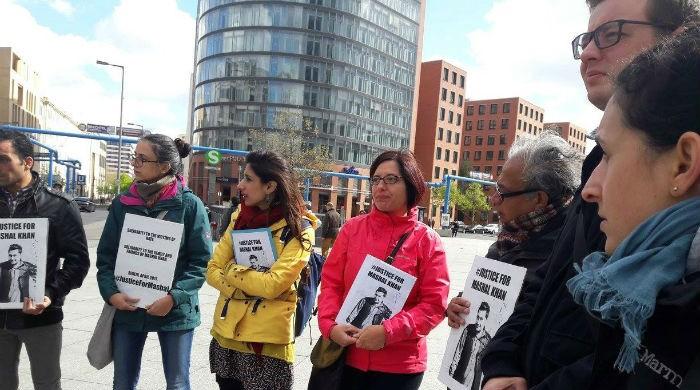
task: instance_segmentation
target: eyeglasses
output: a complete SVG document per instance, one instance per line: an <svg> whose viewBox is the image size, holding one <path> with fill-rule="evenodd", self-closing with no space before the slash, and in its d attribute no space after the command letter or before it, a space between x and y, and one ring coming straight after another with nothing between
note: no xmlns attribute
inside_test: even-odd
<svg viewBox="0 0 700 390"><path fill-rule="evenodd" d="M159 161L157 160L147 160L140 156L136 157L137 156L133 156L130 158L130 162L134 167L138 168L142 167L144 163L159 163Z"/></svg>
<svg viewBox="0 0 700 390"><path fill-rule="evenodd" d="M488 196L493 206L497 206L501 204L504 200L504 199L521 195L536 192L541 190L534 188L516 191L502 193L499 187L495 185L493 192Z"/></svg>
<svg viewBox="0 0 700 390"><path fill-rule="evenodd" d="M396 175L390 174L387 175L383 177L379 176L373 176L370 180L372 186L376 186L380 184L379 183L383 181L386 185L391 185L395 184L399 181L400 181L402 177Z"/></svg>
<svg viewBox="0 0 700 390"><path fill-rule="evenodd" d="M620 42L623 34L622 29L625 24L647 25L662 29L670 30L674 28L669 25L661 25L648 22L619 19L607 22L599 26L592 31L583 33L574 38L571 43L572 47L573 55L576 60L580 59L583 51L592 40L599 49L604 49L615 45Z"/></svg>

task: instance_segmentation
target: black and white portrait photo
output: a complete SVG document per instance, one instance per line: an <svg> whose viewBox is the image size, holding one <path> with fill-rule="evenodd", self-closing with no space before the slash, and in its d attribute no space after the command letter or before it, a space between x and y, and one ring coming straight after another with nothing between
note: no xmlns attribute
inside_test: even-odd
<svg viewBox="0 0 700 390"><path fill-rule="evenodd" d="M260 260L259 260L257 255L251 254L249 257L250 268L256 271L263 272L269 271L269 267L266 267L262 265Z"/></svg>
<svg viewBox="0 0 700 390"><path fill-rule="evenodd" d="M478 307L475 322L466 326L463 330L454 353L452 361L449 368L449 375L458 382L467 386L468 389L477 390L481 388L482 371L481 370L481 358L484 349L491 339L491 335L486 330L486 322L489 316L491 310L489 304L484 301Z"/></svg>
<svg viewBox="0 0 700 390"><path fill-rule="evenodd" d="M389 319L392 313L388 306L384 303L387 295L387 290L382 287L378 287L373 296L361 298L354 307L352 311L348 316L346 322L360 329L370 325L379 325L385 320Z"/></svg>
<svg viewBox="0 0 700 390"><path fill-rule="evenodd" d="M0 302L6 303L15 302L22 302L24 298L30 296L30 289L36 285L37 269L36 265L24 260L23 259L23 249L21 245L14 243L8 247L8 252L5 260L0 263Z"/></svg>

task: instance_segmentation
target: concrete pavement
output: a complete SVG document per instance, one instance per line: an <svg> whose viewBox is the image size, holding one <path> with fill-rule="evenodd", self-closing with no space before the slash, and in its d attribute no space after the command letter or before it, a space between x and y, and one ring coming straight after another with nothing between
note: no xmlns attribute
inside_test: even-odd
<svg viewBox="0 0 700 390"><path fill-rule="evenodd" d="M111 388L113 369L111 365L99 371L90 366L85 355L88 343L102 307L102 300L99 294L95 276L96 270L93 266L82 287L68 295L64 308L65 317L61 363L63 390L86 389L95 390ZM197 390L218 388L212 375L209 371L208 359L209 333L218 292L206 284L200 291L202 324L195 332L190 371L192 388ZM450 298L462 289L474 255L484 255L493 241L493 237L462 235L456 238L442 238L447 253L451 282ZM165 384L159 347L156 333L148 337L143 356L139 389L165 389ZM437 378L449 331L445 320L428 337L429 358L428 367L421 389L446 389ZM320 335L314 318L310 327L297 341L297 357L294 367L295 389L305 389L311 369L309 358L313 343ZM97 244L104 220L85 224L89 242L91 262L94 266ZM20 389L32 390L29 362L23 350L20 362Z"/></svg>

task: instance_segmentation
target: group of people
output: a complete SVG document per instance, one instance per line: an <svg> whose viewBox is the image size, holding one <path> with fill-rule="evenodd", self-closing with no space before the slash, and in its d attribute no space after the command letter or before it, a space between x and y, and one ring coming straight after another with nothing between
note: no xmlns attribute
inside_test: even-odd
<svg viewBox="0 0 700 390"><path fill-rule="evenodd" d="M572 40L573 57L581 61L581 74L590 102L605 112L598 128L592 135L597 145L585 159L551 132L516 142L489 198L503 226L487 257L528 268L524 288L511 318L492 335L484 326L492 308L477 301L477 323L466 325L450 374L461 382L488 390L555 389L664 389L697 388L700 375L700 335L694 327L700 322L700 69L700 10L695 0L588 0L590 19L587 31ZM101 297L116 310L112 331L115 389L137 388L143 348L148 333L157 331L168 389L190 389L189 368L194 329L201 323L198 291L205 281L219 292L209 346L210 369L221 389L292 389L293 381L295 314L300 278L310 257L319 221L305 206L293 171L284 159L272 151L250 152L239 186L240 205L233 211L225 232L213 251L205 205L182 182L182 158L190 154L189 144L154 133L139 140L132 161L135 182L112 203L97 251L97 277ZM427 190L419 165L409 150L381 152L370 166L372 210L347 221L336 233L333 218L327 218L323 252L327 252L318 299L318 324L323 337L345 348L344 367L339 382L342 389L419 389L427 366L427 336L447 315L449 327L461 327L472 303L460 296L448 301L450 283L445 252L437 232L417 220L417 206ZM47 188L33 170L32 143L20 133L0 131L0 218L39 217L50 219L44 298L38 302L24 295L22 310L0 310L0 389L18 389L19 350L26 346L36 389L60 389L61 309L66 293L80 286L89 268L87 245L77 206L63 193ZM168 294L144 308L117 287L114 272L121 232L127 213L162 219L184 225L173 282ZM367 256L393 259L392 266L417 278L403 308L393 313L385 307L386 289L377 288L373 296L361 299L345 322L336 318ZM248 229L269 229L277 257L270 269L256 269L237 263L231 233ZM16 292L14 277L1 276L0 287Z"/></svg>

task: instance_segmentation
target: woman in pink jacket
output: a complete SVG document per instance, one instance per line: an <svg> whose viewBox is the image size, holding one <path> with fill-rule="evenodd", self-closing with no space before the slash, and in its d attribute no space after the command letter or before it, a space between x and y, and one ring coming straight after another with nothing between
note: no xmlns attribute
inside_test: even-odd
<svg viewBox="0 0 700 390"><path fill-rule="evenodd" d="M342 388L367 390L380 389L419 389L427 363L426 338L429 332L442 321L446 307L449 284L445 253L438 235L426 225L418 221L416 207L426 190L425 182L414 156L410 151L387 151L378 156L370 166L373 206L371 212L349 220L343 227L322 271L321 293L319 299L319 324L322 335L347 348L346 365L342 379ZM418 278L403 308L379 325L370 325L360 329L350 324L336 323L335 319L362 264L368 254L380 259L386 259L403 233L410 233L401 246L392 265Z"/></svg>

